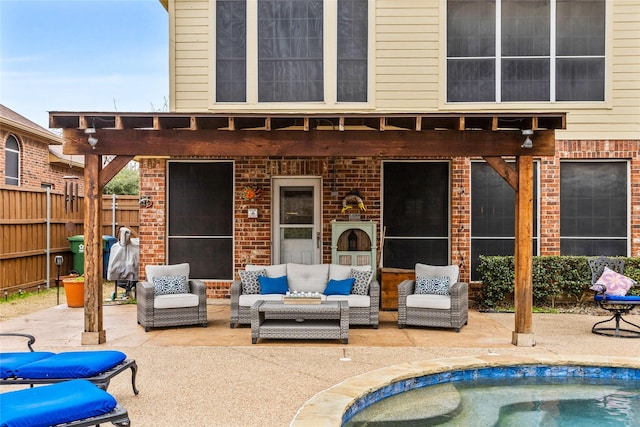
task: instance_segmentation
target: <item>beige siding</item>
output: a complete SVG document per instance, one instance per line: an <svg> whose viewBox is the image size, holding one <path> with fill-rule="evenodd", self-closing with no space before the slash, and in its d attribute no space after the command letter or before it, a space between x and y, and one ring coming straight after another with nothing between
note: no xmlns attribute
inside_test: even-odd
<svg viewBox="0 0 640 427"><path fill-rule="evenodd" d="M209 0L193 1L177 0L173 2L175 10L171 17L170 22L173 38L171 45L174 49L173 62L171 67L172 87L172 111L207 111L209 95L209 67L210 63L209 30Z"/></svg>
<svg viewBox="0 0 640 427"><path fill-rule="evenodd" d="M376 4L376 43L375 47L376 57L376 80L374 100L377 109L387 111L436 111L438 106L438 61L440 44L439 39L439 9L437 1L379 0Z"/></svg>
<svg viewBox="0 0 640 427"><path fill-rule="evenodd" d="M575 104L566 103L461 105L447 104L442 98L445 72L441 67L444 63L444 21L442 5L446 2L435 0L375 0L374 4L375 26L374 57L371 62L375 68L371 106L383 112L489 111L515 109L519 111L567 111L567 131L557 131L560 139L638 139L640 134L640 2L633 0L612 0L608 2L609 12L608 64L607 99L605 103ZM212 45L213 35L209 33L211 23L208 0L176 0L171 11L172 46L176 49L172 54L171 78L172 82L171 107L174 111L208 111L212 97ZM225 110L256 108L242 105L226 105ZM339 104L323 108L336 111L341 109ZM292 105L292 112L300 106Z"/></svg>
<svg viewBox="0 0 640 427"><path fill-rule="evenodd" d="M615 0L608 5L612 8L612 29L611 46L607 53L611 62L611 72L609 108L577 109L568 109L567 124L567 130L557 132L558 138L575 139L640 139L640 3L632 0Z"/></svg>

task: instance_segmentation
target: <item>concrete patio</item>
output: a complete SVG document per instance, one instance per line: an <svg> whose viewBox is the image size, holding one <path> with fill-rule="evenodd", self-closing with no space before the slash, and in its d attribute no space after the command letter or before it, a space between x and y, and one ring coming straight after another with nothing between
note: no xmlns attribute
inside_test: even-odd
<svg viewBox="0 0 640 427"><path fill-rule="evenodd" d="M397 312L383 310L380 314L380 328L354 327L350 329L348 346L336 341L261 341L252 346L249 327L229 328L229 302L212 300L208 306L209 326L156 329L147 333L136 323L136 305L104 305L104 318L107 343L100 346L81 346L80 340L83 329L84 310L60 305L0 323L0 332L21 332L35 335L37 350L65 351L99 349L118 349L137 360L139 396L132 395L128 371L112 380L109 390L129 412L133 425L153 426L288 426L308 399L348 378L380 368L407 362L420 362L443 358L494 356L502 358L541 357L593 359L628 357L640 368L640 340L612 338L591 334L591 325L604 317L581 314L533 314L536 347L515 347L510 343L514 321L513 314L469 312L469 324L460 331L413 328L397 329ZM2 351L27 349L23 341L4 338ZM627 317L633 323L640 323L640 314ZM14 388L6 385L3 392Z"/></svg>

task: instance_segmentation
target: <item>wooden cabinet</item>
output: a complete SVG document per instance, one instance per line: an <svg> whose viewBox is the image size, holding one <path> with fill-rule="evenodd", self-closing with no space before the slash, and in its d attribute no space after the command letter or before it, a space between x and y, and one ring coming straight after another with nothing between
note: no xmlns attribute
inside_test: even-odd
<svg viewBox="0 0 640 427"><path fill-rule="evenodd" d="M332 234L331 246L332 252L332 264L360 266L361 265L370 265L373 273L373 279L376 279L377 246L376 241L376 223L372 221L334 221L331 222Z"/></svg>
<svg viewBox="0 0 640 427"><path fill-rule="evenodd" d="M398 310L398 290L397 288L400 283L405 280L415 280L415 270L392 268L380 268L381 292L381 310Z"/></svg>

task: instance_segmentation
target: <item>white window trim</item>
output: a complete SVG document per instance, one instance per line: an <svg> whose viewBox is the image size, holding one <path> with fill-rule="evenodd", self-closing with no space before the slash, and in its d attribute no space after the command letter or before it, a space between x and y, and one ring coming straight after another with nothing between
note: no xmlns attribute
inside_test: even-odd
<svg viewBox="0 0 640 427"><path fill-rule="evenodd" d="M323 6L323 57L324 101L312 102L258 102L258 49L257 44L258 0L247 0L247 41L246 45L247 53L247 101L242 103L216 101L216 56L215 52L216 40L216 0L209 0L209 43L211 47L210 52L209 77L209 97L208 101L210 110L232 110L237 109L255 111L265 110L272 111L291 110L292 104L297 108L306 108L313 110L331 108L356 111L374 108L375 80L375 0L368 0L368 75L367 102L337 102L337 0L325 0Z"/></svg>

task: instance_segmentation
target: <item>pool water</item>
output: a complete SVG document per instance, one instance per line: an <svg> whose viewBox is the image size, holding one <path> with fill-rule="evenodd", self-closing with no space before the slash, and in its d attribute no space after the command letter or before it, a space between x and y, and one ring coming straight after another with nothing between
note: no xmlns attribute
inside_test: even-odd
<svg viewBox="0 0 640 427"><path fill-rule="evenodd" d="M389 396L357 412L345 423L344 427L462 426L466 427L509 426L527 427L534 426L640 426L640 381L600 378L562 377L558 378L493 378L447 382L414 389Z"/></svg>

